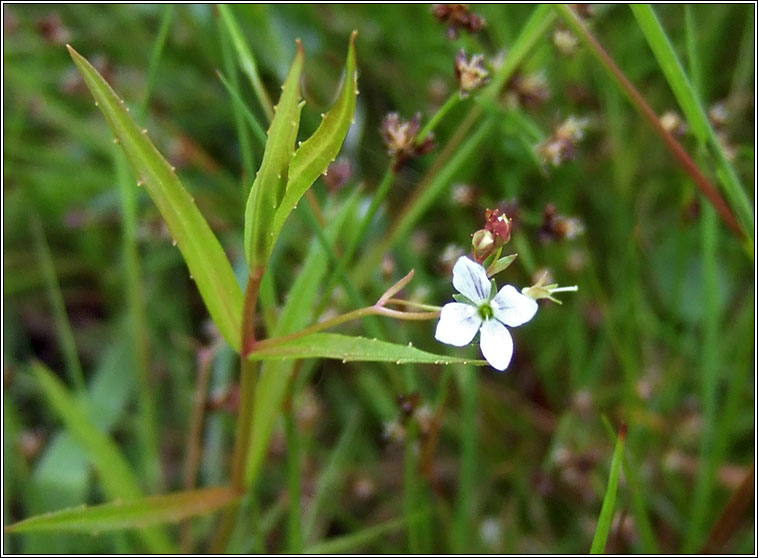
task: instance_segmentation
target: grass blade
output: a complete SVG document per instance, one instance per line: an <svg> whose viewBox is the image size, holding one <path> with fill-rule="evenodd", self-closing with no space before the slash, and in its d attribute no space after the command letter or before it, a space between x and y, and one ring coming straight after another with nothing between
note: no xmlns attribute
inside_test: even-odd
<svg viewBox="0 0 758 558"><path fill-rule="evenodd" d="M646 4L634 4L630 7L645 37L695 136L702 145L709 145L715 154L718 173L723 188L742 225L744 232L752 239L754 224L754 212L744 187L737 176L731 164L726 157L721 144L708 119L707 115L666 34L651 6Z"/></svg>
<svg viewBox="0 0 758 558"><path fill-rule="evenodd" d="M599 554L604 552L610 530L616 498L617 490L623 459L623 453L627 430L624 423L619 432L611 464L609 480L599 516L598 523L592 543L590 551L591 554Z"/></svg>
<svg viewBox="0 0 758 558"><path fill-rule="evenodd" d="M258 72L256 61L243 37L238 24L229 6L224 4L217 5L219 13L238 56L241 68L248 77L261 105L269 121L274 118L274 109L272 109L272 103L263 85Z"/></svg>
<svg viewBox="0 0 758 558"><path fill-rule="evenodd" d="M147 526L180 521L189 518L209 514L233 502L240 496L229 488L209 488L137 499L126 502L116 502L90 507L82 506L30 518L4 528L7 532L16 533L48 531L70 531L94 533L126 529L143 529Z"/></svg>
<svg viewBox="0 0 758 558"><path fill-rule="evenodd" d="M228 343L239 352L241 335L242 293L230 264L219 242L172 168L131 117L123 102L88 61L69 46L69 52L112 130L140 180L144 183L162 215L187 264L213 320Z"/></svg>
<svg viewBox="0 0 758 558"><path fill-rule="evenodd" d="M50 406L54 409L65 425L67 429L89 457L98 473L105 492L111 499L135 500L143 496L138 479L115 443L98 428L84 409L81 403L71 397L62 383L48 368L36 361L32 366L32 371ZM152 529L145 529L138 532L152 552L170 553L173 546L163 532Z"/></svg>
<svg viewBox="0 0 758 558"><path fill-rule="evenodd" d="M329 554L350 553L356 549L368 544L377 539L388 534L399 530L404 527L407 521L407 517L402 517L387 521L351 534L326 540L315 544L306 548L304 554L321 554L325 555Z"/></svg>

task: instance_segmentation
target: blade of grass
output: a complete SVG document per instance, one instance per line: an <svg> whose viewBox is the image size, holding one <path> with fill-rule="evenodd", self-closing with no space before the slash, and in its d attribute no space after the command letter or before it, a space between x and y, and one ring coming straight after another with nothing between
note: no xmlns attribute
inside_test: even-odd
<svg viewBox="0 0 758 558"><path fill-rule="evenodd" d="M50 531L67 531L86 532L96 534L112 530L133 529L143 530L148 526L176 522L189 518L212 513L241 497L229 488L223 488L207 488L191 491L136 499L125 502L116 502L90 507L85 506L60 511L30 518L6 527L4 531L15 533Z"/></svg>
<svg viewBox="0 0 758 558"><path fill-rule="evenodd" d="M468 367L458 367L456 377L461 396L462 404L461 412L463 424L460 432L461 454L461 465L459 475L459 487L456 502L456 512L453 537L453 548L455 553L465 553L473 544L472 538L475 531L473 520L476 516L475 510L476 502L478 437L478 422L477 418L478 402L478 372Z"/></svg>
<svg viewBox="0 0 758 558"><path fill-rule="evenodd" d="M303 526L301 504L302 486L301 479L302 473L299 435L294 411L291 400L290 405L284 412L285 430L287 449L287 486L289 498L289 509L287 525L287 552L293 554L303 554Z"/></svg>
<svg viewBox="0 0 758 558"><path fill-rule="evenodd" d="M388 534L399 530L406 524L407 518L401 517L372 526L355 533L322 541L307 547L304 551L305 554L320 554L324 555L346 553L350 553ZM427 511L421 513L427 514Z"/></svg>
<svg viewBox="0 0 758 558"><path fill-rule="evenodd" d="M722 308L716 295L719 289L718 270L719 265L718 250L718 223L712 208L704 207L701 220L703 279L703 292L710 294L703 299L705 317L702 323L700 390L700 397L702 402L703 422L700 444L698 472L695 481L688 526L684 540L683 552L692 553L700 547L707 532L706 522L708 521L719 456L714 450L715 440L718 435L717 393L720 365L723 360L719 350L720 345L719 336L721 325Z"/></svg>
<svg viewBox="0 0 758 558"><path fill-rule="evenodd" d="M114 147L113 152L116 179L119 186L122 215L122 247L124 255L124 277L127 307L130 321L132 340L136 361L140 418L138 422L141 464L148 486L151 490L157 490L161 483L161 462L159 454L159 439L154 398L154 382L150 379L149 332L146 315L146 303L141 278L142 274L139 259L137 241L137 197L124 154ZM160 29L153 47L148 67L148 76L144 97L137 109L138 119L144 120L156 79L161 59L173 18L173 6L164 6Z"/></svg>
<svg viewBox="0 0 758 558"><path fill-rule="evenodd" d="M710 145L716 157L717 173L720 179L725 193L735 211L742 226L743 231L753 243L754 212L745 189L736 174L733 167L726 157L722 146L708 119L706 111L703 107L674 50L661 24L650 5L644 4L635 4L630 7L646 39L694 134L701 145Z"/></svg>
<svg viewBox="0 0 758 558"><path fill-rule="evenodd" d="M626 425L622 424L618 436L611 464L609 479L598 520L597 526L590 550L590 554L600 554L604 552L611 526L615 504L618 484L623 459L624 446L627 430Z"/></svg>
<svg viewBox="0 0 758 558"><path fill-rule="evenodd" d="M216 72L219 78L234 102L234 106L240 110L235 112L235 120L241 115L248 124L249 128L259 142L261 146L264 146L266 141L266 133L264 129L247 106L241 96L238 90L238 85L232 80L227 80L221 72ZM243 152L243 158L248 150L244 151L242 145L242 140L240 140L241 147L240 148ZM251 172L254 167L250 166Z"/></svg>
<svg viewBox="0 0 758 558"><path fill-rule="evenodd" d="M564 21L569 27L588 47L612 78L620 90L624 92L632 104L650 124L683 169L693 180L697 186L718 211L724 221L740 240L747 239L752 245L752 239L747 237L731 210L716 189L703 174L678 141L667 131L663 128L657 115L608 54L572 9L565 5L558 5L554 7L562 16Z"/></svg>
<svg viewBox="0 0 758 558"><path fill-rule="evenodd" d="M113 154L116 177L119 186L122 215L122 236L123 266L127 311L129 318L129 331L135 359L140 416L138 423L141 463L149 487L154 490L159 488L161 477L161 462L158 450L159 445L154 394L154 382L150 376L149 328L146 313L146 301L142 284L137 242L137 208L136 195L124 155L114 148Z"/></svg>
<svg viewBox="0 0 758 558"><path fill-rule="evenodd" d="M316 484L316 489L312 502L303 519L303 531L305 540L309 541L313 539L316 519L322 516L322 509L327 501L327 495L336 490L341 472L345 465L351 449L351 445L361 422L361 414L357 408L350 413L350 417L341 433L333 451Z"/></svg>
<svg viewBox="0 0 758 558"><path fill-rule="evenodd" d="M242 70L248 77L261 106L269 121L274 118L273 104L265 89L259 75L256 61L244 38L231 8L225 4L218 4L217 8L229 37L235 49Z"/></svg>
<svg viewBox="0 0 758 558"><path fill-rule="evenodd" d="M250 179L255 171L256 165L253 159L253 154L249 132L243 121L243 117L249 109L239 93L239 79L231 49L229 36L225 31L221 20L217 18L217 24L223 64L230 81L226 81L217 69L217 74L221 79L222 83L230 94L234 102L232 106L236 131L239 144L240 156L242 164L241 182L242 201L246 200L249 194ZM263 128L259 126L261 134L260 139L261 153L266 140ZM251 120L257 125L257 120L253 117L248 119L248 124ZM256 129L251 123L251 129Z"/></svg>
<svg viewBox="0 0 758 558"><path fill-rule="evenodd" d="M76 345L72 327L67 315L63 298L50 251L39 216L31 212L30 223L35 245L35 250L48 295L54 319L55 327L69 378L76 391L83 396L86 392L86 384L83 370Z"/></svg>
<svg viewBox="0 0 758 558"><path fill-rule="evenodd" d="M48 403L52 407L63 422L67 429L89 457L98 473L105 492L112 499L136 500L143 496L138 480L132 469L114 442L99 430L80 403L71 397L62 383L49 369L39 362L33 362L32 371ZM163 531L152 528L139 530L139 534L151 552L164 553L173 553L173 545Z"/></svg>
<svg viewBox="0 0 758 558"><path fill-rule="evenodd" d="M187 264L202 297L219 330L230 345L239 351L241 338L242 294L231 266L218 240L197 208L192 198L179 181L174 169L163 157L130 116L123 102L90 63L69 46L70 53L116 138L124 150L137 175L144 183L162 215Z"/></svg>

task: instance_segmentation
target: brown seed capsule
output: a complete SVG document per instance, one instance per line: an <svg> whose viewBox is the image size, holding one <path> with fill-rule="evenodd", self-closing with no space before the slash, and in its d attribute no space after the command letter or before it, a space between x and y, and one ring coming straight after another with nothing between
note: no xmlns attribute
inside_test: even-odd
<svg viewBox="0 0 758 558"><path fill-rule="evenodd" d="M486 23L483 17L471 11L468 4L436 4L432 6L432 14L442 23L446 23L448 26L447 32L448 38L452 40L458 38L458 30L463 29L470 33L475 33L482 29Z"/></svg>

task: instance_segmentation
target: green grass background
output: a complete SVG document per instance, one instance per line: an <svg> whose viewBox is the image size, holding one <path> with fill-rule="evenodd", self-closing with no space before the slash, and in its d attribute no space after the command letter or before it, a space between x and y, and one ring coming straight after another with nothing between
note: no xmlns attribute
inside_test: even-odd
<svg viewBox="0 0 758 558"><path fill-rule="evenodd" d="M520 66L522 73L544 71L552 96L540 107L508 109L502 104L485 106L486 141L469 151L407 235L392 244L385 266L348 266L348 277L363 298L371 302L412 267L417 275L406 294L431 304L444 305L453 293L443 254L451 244L467 251L471 234L483 224L484 209L518 199L521 223L507 248L521 255L499 280L525 287L540 268L549 268L558 283L579 285L579 293L562 295L564 306L544 305L534 321L514 331L516 354L509 370L305 361L299 366L289 409L275 431L252 505L245 507L230 551L569 553L589 551L606 486L615 442L603 422L630 428L608 552L677 552L699 550L754 461L755 445L754 262L584 46L572 58L559 54L549 39L554 25ZM41 6L4 5L3 207L4 523L75 505L108 501L83 449L64 430L27 369L33 358L44 361L81 394L86 388L95 423L118 443L148 493L180 490L201 355L210 342L207 313L154 205L135 184L65 49L66 41L99 67L174 165L240 272L244 270L242 231L245 197L263 148L215 72L220 69L265 129L265 117L245 76L236 69L228 37L211 6ZM312 188L323 207L338 206L359 186L365 211L388 165L378 128L388 110L429 118L454 90L453 59L458 49L505 56L535 6L475 6L488 22L483 32L450 41L427 5L233 6L232 10L257 61L265 88L276 99L300 37L307 51L302 131L311 133L334 98L350 31L358 29L359 93L355 124L342 151L354 168L345 190L332 195L320 181ZM754 6L744 4L653 7L706 108L722 100L730 110L726 132L735 149L734 167L754 206ZM590 27L617 63L658 113L677 108L675 99L630 9L617 5L597 9ZM144 550L132 533L95 535L3 535L6 552L90 553ZM222 404L207 410L198 484L209 487L226 483L235 417ZM303 209L290 218L273 259L273 309L284 301L315 234ZM440 414L443 423L428 468L418 468L428 441L414 425L403 443L384 439L385 424L401 417L396 397L413 391ZM378 244L438 158L439 150L409 164L396 180L355 259ZM532 147L571 114L592 119L575 161L545 171L535 162ZM434 322L391 322L381 319L341 329L438 352L477 357L477 347L455 350L434 342ZM583 221L586 233L578 239L544 244L538 239L542 208L548 203ZM236 357L227 347L215 348L209 367L209 401L233 391L238 375ZM723 552L754 553L754 517L738 519ZM475 100L457 105L435 131L440 146L452 137ZM196 550L204 550L214 528L214 517L192 522ZM681 141L715 184L715 168L689 135ZM326 295L329 311L350 311L352 300L340 289ZM463 205L451 195L457 184L470 184L478 194L473 205ZM337 243L344 248L361 225L359 211L349 218ZM136 410L146 388L158 402L153 419ZM153 429L159 451L145 451L144 433ZM135 314L133 300L143 301L146 315ZM165 47L155 51L165 21Z"/></svg>

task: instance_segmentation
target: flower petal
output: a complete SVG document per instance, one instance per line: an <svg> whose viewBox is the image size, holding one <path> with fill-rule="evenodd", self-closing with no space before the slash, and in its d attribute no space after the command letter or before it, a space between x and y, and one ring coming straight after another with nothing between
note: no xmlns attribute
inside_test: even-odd
<svg viewBox="0 0 758 558"><path fill-rule="evenodd" d="M501 371L505 370L508 366L511 360L513 352L513 341L511 336L506 327L495 319L488 319L482 325L480 331L480 348L483 355L489 364L494 368Z"/></svg>
<svg viewBox="0 0 758 558"><path fill-rule="evenodd" d="M491 305L495 318L504 324L511 327L517 327L531 320L537 312L538 306L537 302L533 299L520 293L511 285L504 285L491 302Z"/></svg>
<svg viewBox="0 0 758 558"><path fill-rule="evenodd" d="M482 321L476 308L470 305L456 302L447 304L442 308L439 321L436 328L435 337L440 342L456 346L464 346L471 342L479 329Z"/></svg>
<svg viewBox="0 0 758 558"><path fill-rule="evenodd" d="M491 285L484 268L479 264L462 255L457 261L453 269L453 286L461 293L477 304L488 301L491 290Z"/></svg>

